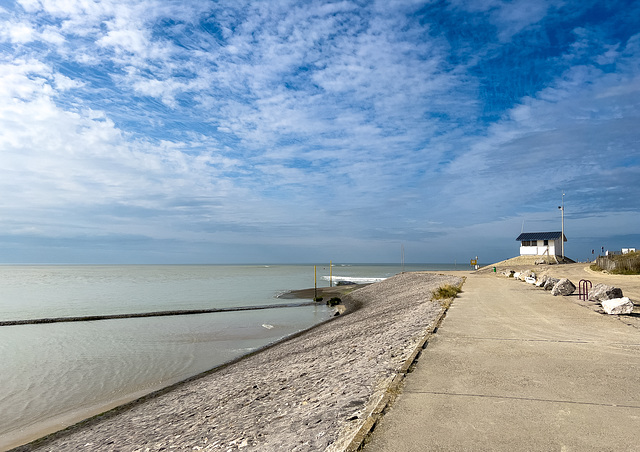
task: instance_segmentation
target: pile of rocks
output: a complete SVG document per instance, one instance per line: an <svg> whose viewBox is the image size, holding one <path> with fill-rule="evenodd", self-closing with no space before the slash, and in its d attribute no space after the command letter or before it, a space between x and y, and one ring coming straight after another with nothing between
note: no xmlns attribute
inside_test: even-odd
<svg viewBox="0 0 640 452"><path fill-rule="evenodd" d="M588 300L595 302L600 303L605 313L614 315L627 314L631 314L634 306L632 301L628 297L624 297L621 289L616 287L603 284L597 284L588 291ZM511 270L507 270L500 272L507 277L512 277L517 280L529 283L548 291L555 296L567 296L573 294L576 290L576 286L568 278L555 278L547 275L543 275L538 278L534 272L530 270L519 272Z"/></svg>
<svg viewBox="0 0 640 452"><path fill-rule="evenodd" d="M589 301L599 302L602 306L603 310L608 314L631 314L634 306L632 301L628 297L624 297L621 289L616 287L610 286L603 284L597 284L589 291L588 298Z"/></svg>

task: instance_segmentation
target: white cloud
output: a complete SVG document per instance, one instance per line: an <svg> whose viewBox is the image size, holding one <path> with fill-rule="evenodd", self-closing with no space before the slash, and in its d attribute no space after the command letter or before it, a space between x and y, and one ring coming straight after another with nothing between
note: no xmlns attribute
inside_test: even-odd
<svg viewBox="0 0 640 452"><path fill-rule="evenodd" d="M35 33L30 24L24 23L15 23L7 21L8 22L0 23L0 40L8 41L12 43L23 44L33 41Z"/></svg>
<svg viewBox="0 0 640 452"><path fill-rule="evenodd" d="M27 224L37 224L42 234L58 234L86 228L107 233L122 229L118 225L124 218L111 217L112 222L96 221L95 209L104 209L105 213L125 208L138 210L142 218L128 220L127 224L142 233L145 228L144 211L150 210L167 216L166 224L153 220L154 227L145 231L151 236L169 235L170 226L180 215L180 204L194 197L235 203L244 190L235 188L223 179L216 181L226 171L231 170L240 163L217 154L213 143L201 143L210 149L193 156L187 153L194 143L152 142L135 140L120 131L102 111L64 111L53 102L56 93L51 84L52 78L58 84L76 85L58 74L53 75L47 66L33 61L0 65L0 128L4 131L0 136L0 183L3 193L13 194L2 198L4 230L9 233L22 231ZM195 213L206 209L208 201L194 203ZM224 217L231 212L226 207L220 221L236 221ZM38 216L46 211L51 217L47 220L38 220ZM177 203L174 209L168 206Z"/></svg>
<svg viewBox="0 0 640 452"><path fill-rule="evenodd" d="M443 236L452 225L465 234L469 223L494 224L496 216L507 221L525 212L543 209L551 193L561 187L575 189L585 175L601 176L600 183L613 188L615 180L629 181L636 175L623 158L635 152L632 122L638 118L638 39L616 44L586 25L574 29L575 43L562 55L542 61L544 88L521 96L500 85L497 94L512 95L516 106L496 108L502 119L484 124L482 89L492 89L491 83L510 83L508 74L483 74L475 64L498 58L514 36L532 31L559 4L499 1L449 2L459 18L471 13L474 25L481 21L488 37L470 37L453 29L451 41L423 10L425 2L403 1L361 6L353 2L235 2L22 0L2 24L0 36L9 52L0 63L0 128L0 188L17 195L1 201L13 214L3 225L7 231L37 230L44 234L132 233L168 239L301 243L306 235L337 229L341 236L382 242L410 238L421 243L424 237ZM616 188L589 195L605 210ZM550 162L542 180L533 162ZM556 63L566 68L549 83Z"/></svg>
<svg viewBox="0 0 640 452"><path fill-rule="evenodd" d="M501 41L505 42L528 26L537 23L546 15L550 4L546 1L517 0L517 1L502 3L493 15L495 21L499 28L498 35Z"/></svg>
<svg viewBox="0 0 640 452"><path fill-rule="evenodd" d="M607 186L627 202L627 208L637 208L633 200L637 193L633 180L635 173L626 170L630 154L637 153L632 123L640 119L640 83L634 68L640 59L639 55L615 61L623 70L615 74L606 73L594 66L580 65L569 69L547 88L538 93L535 98L526 98L509 112L509 118L493 124L487 137L476 142L469 152L463 154L450 165L449 172L452 178L464 177L466 182L459 194L451 193L457 201L455 207L473 210L478 200L472 193L482 193L482 205L489 215L495 214L509 204L520 204L522 212L539 208L551 202L546 198L548 191L575 190L597 184L599 190L574 200L574 209L594 214L613 208L613 200L607 193ZM604 174L610 171L618 174L618 183ZM500 180L493 186L493 180ZM600 56L594 55L595 62Z"/></svg>

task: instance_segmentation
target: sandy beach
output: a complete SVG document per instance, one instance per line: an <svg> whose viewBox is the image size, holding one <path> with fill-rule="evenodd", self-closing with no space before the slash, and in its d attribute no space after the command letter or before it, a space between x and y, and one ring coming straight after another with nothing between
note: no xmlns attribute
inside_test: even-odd
<svg viewBox="0 0 640 452"><path fill-rule="evenodd" d="M401 274L379 283L364 287L342 298L348 312L306 332L215 371L139 401L90 419L61 432L15 449L19 451L36 450L42 451L103 450L133 451L178 450L286 450L290 451L341 450L349 444L385 394L390 382L398 376L407 360L411 358L443 310L440 302L431 300L432 291L445 284L460 285L462 277L419 272Z"/></svg>

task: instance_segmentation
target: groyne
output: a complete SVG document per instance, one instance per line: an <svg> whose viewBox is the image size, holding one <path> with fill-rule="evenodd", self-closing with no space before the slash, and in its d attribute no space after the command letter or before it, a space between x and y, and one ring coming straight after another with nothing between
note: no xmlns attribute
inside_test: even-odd
<svg viewBox="0 0 640 452"><path fill-rule="evenodd" d="M96 321L118 319L137 318L167 316L174 316L229 312L257 310L298 307L310 306L316 304L313 302L299 302L297 303L286 303L251 306L235 307L183 310L174 310L137 313L102 315L79 316L16 320L10 320L0 321L0 327L5 326L10 326L36 324L42 324L66 322L73 322Z"/></svg>

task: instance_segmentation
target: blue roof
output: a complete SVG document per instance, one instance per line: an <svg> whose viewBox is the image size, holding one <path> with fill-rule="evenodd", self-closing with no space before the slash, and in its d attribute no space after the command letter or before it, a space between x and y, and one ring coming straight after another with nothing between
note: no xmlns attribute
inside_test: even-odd
<svg viewBox="0 0 640 452"><path fill-rule="evenodd" d="M516 241L539 240L557 240L562 236L562 232L558 231L559 232L541 232L525 233L521 233L516 239ZM564 241L567 241L566 236L564 236Z"/></svg>

